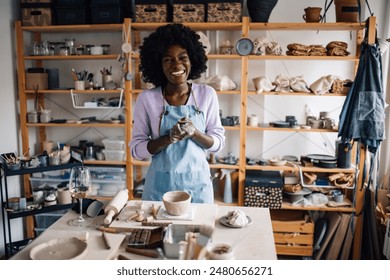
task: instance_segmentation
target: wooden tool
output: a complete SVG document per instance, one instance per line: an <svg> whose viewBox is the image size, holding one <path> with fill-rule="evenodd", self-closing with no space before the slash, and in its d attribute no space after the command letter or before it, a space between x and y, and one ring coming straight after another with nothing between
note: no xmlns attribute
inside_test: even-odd
<svg viewBox="0 0 390 280"><path fill-rule="evenodd" d="M125 190L121 190L117 192L117 193L106 207L104 211L106 215L104 219L104 224L109 225L112 221L113 217L118 214L125 205L128 199L128 191L127 189Z"/></svg>
<svg viewBox="0 0 390 280"><path fill-rule="evenodd" d="M132 253L149 257L154 258L158 258L159 256L158 252L157 252L153 250L143 249L139 249L130 247L126 247L126 252L131 253Z"/></svg>
<svg viewBox="0 0 390 280"><path fill-rule="evenodd" d="M110 250L111 248L106 232L102 232L102 238L104 243L107 250Z"/></svg>

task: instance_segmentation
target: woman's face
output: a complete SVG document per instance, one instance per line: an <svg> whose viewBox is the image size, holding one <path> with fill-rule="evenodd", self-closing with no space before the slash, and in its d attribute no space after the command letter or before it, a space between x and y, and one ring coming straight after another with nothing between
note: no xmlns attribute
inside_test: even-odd
<svg viewBox="0 0 390 280"><path fill-rule="evenodd" d="M187 53L186 49L185 49L178 45L171 45L167 50L162 60L162 65L163 71L169 83L176 84L174 85L179 85L187 82L188 77L191 69L191 64L190 59Z"/></svg>

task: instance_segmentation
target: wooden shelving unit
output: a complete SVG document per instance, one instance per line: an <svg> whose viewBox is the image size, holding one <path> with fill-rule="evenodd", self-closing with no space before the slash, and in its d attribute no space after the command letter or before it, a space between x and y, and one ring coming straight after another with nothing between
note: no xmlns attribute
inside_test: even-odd
<svg viewBox="0 0 390 280"><path fill-rule="evenodd" d="M90 33L109 32L122 32L122 30L130 30L130 36L127 42L132 44L135 50L142 42L142 32L150 32L167 23L134 23L129 19L125 19L123 24L115 24L52 26L22 26L20 21L16 22L16 40L17 52L19 97L20 103L20 120L22 152L29 150L29 129L37 129L40 143L46 140L45 131L51 127L110 127L124 130L126 144L130 141L132 132L132 123L133 119L131 110L134 101L138 94L142 91L140 79L140 75L137 71L139 60L139 54L126 54L134 63L129 63L127 71L135 72L135 81L126 80L124 91L125 100L124 109L126 120L125 124L55 124L51 123L45 124L27 124L27 100L34 98L35 91L25 89L25 75L24 70L26 61L33 61L37 67L42 67L44 60L56 60L60 61L71 60L116 59L117 54L101 56L74 56L70 57L50 56L32 56L24 54L24 33L29 31L36 40L40 39L42 33L59 33L86 32ZM359 60L359 45L363 38L365 23L251 23L248 17L244 17L241 23L184 23L196 31L229 31L241 33L241 37L249 37L251 31L266 31L270 30L293 31L307 30L316 31L334 31L341 30L357 32L357 50L355 55L344 57L296 57L284 55L278 56L262 56L248 55L250 56L212 54L208 55L209 60L235 60L241 65L241 75L236 78L241 80L241 85L239 89L230 91L221 91L217 94L229 96L234 95L240 98L240 119L245 120L247 116L248 96L255 95L255 92L248 89L248 70L250 61L283 60L309 61L313 60L324 61L350 61L355 63L355 71ZM239 173L238 205L244 205L243 191L245 182L245 170L294 170L293 167L287 166L279 167L271 166L247 165L245 160L246 156L247 131L269 131L277 133L278 131L307 133L330 132L337 133L333 130L313 129L309 130L285 128L263 127L247 127L243 121L239 126L231 127L225 127L227 131L239 134L240 144L238 157L239 161L236 165L220 164L211 164L209 168L216 169L224 168L229 169L237 169ZM133 160L127 147L126 152L126 161L122 162L93 161L93 164L120 164L126 166L126 178L129 191L129 199L133 199L134 182L138 179L136 175L140 168L149 166L149 162ZM283 203L282 209L293 210L336 211L351 213L360 212L363 206L363 193L357 187L355 201L355 208L350 208L296 207ZM354 259L359 257L362 226L362 220L359 215L355 233L354 246ZM362 170L362 165L354 169L329 169L309 167L304 167L303 171L323 173L338 172L353 173L357 170ZM52 95L69 94L69 91L55 90L39 90L40 104L44 102L42 95ZM262 95L308 96L313 94L303 93L295 93L263 92ZM334 96L345 96L341 94L328 94L317 98L330 98ZM31 192L26 188L24 195L28 197L31 196ZM362 185L362 176L358 177L358 186ZM370 30L371 37L375 34L375 30ZM374 22L370 27L375 27L375 18L371 18ZM28 178L25 178L25 185L29 185ZM122 45L123 41L119 39L117 43ZM85 90L85 94L93 93Z"/></svg>

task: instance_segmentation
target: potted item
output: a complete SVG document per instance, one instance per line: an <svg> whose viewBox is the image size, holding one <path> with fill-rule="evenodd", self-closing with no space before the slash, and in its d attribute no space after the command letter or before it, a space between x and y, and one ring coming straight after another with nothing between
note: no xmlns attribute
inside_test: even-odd
<svg viewBox="0 0 390 280"><path fill-rule="evenodd" d="M253 23L254 22L268 22L270 14L275 6L277 4L278 0L247 0L247 6L250 17Z"/></svg>

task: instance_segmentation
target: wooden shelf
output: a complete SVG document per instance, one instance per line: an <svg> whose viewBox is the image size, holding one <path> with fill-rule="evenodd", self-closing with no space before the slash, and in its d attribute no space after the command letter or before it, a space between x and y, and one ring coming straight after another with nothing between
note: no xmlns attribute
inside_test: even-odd
<svg viewBox="0 0 390 280"><path fill-rule="evenodd" d="M26 60L117 60L119 54L110 54L106 55L66 55L40 56L24 56L23 59Z"/></svg>

